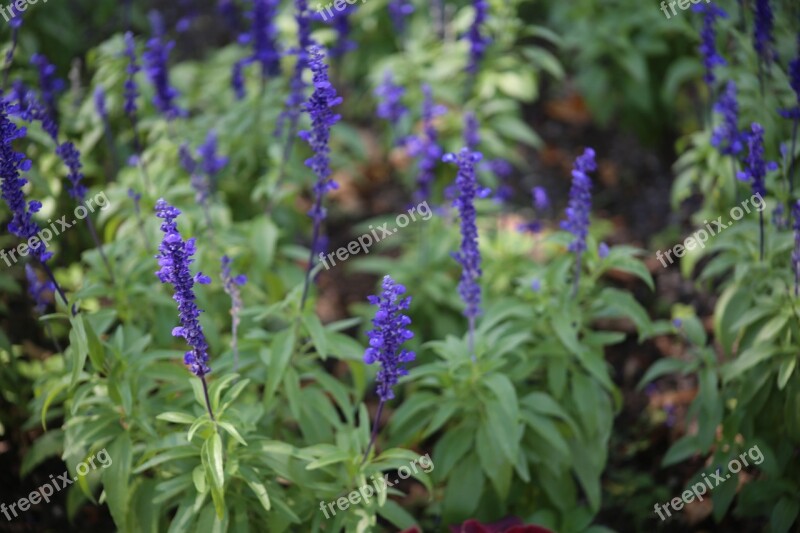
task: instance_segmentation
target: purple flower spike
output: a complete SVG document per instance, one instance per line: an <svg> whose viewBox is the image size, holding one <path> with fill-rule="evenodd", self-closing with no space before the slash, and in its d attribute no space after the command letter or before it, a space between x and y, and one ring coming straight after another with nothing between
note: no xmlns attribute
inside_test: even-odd
<svg viewBox="0 0 800 533"><path fill-rule="evenodd" d="M759 56L760 63L768 65L776 58L776 53L774 47L774 38L772 34L774 23L774 16L769 0L755 0L754 37L754 47Z"/></svg>
<svg viewBox="0 0 800 533"><path fill-rule="evenodd" d="M410 307L411 297L403 297L406 291L404 286L396 283L388 274L383 280L381 295L368 296L368 302L378 307L372 322L374 327L367 335L369 339L369 345L364 354L365 364L381 363L381 367L377 375L377 393L382 403L395 397L393 388L401 376L408 375L404 364L415 359L415 353L401 348L402 344L415 336L407 327L411 324L411 319L402 312Z"/></svg>
<svg viewBox="0 0 800 533"><path fill-rule="evenodd" d="M462 272L459 284L459 294L466 305L464 313L469 322L469 351L474 362L475 358L474 341L475 320L481 313L481 291L479 283L481 273L481 258L478 245L478 231L476 223L476 211L474 203L476 198L485 196L488 191L484 189L479 189L476 177L475 166L482 158L482 153L463 148L458 155L449 153L442 158L444 162L458 164L458 173L455 181L459 196L453 201L453 206L458 209L461 221L462 242L459 251L452 255L462 267Z"/></svg>
<svg viewBox="0 0 800 533"><path fill-rule="evenodd" d="M390 122L393 128L397 128L402 117L408 113L408 108L403 105L402 100L406 90L401 86L395 84L391 71L387 70L384 74L382 83L375 89L374 94L379 100L377 108L377 116Z"/></svg>
<svg viewBox="0 0 800 533"><path fill-rule="evenodd" d="M487 0L474 0L472 2L475 12L475 17L472 24L466 34L470 44L470 59L466 70L469 74L473 75L477 74L480 63L491 40L481 32L482 27L486 20L488 13L489 5Z"/></svg>
<svg viewBox="0 0 800 533"><path fill-rule="evenodd" d="M764 198L766 194L765 178L768 172L777 170L778 166L776 162L766 162L764 158L764 130L762 126L756 122L751 125L751 132L747 138L748 154L745 160L745 169L738 173L738 178L743 181L747 181L751 183L753 194Z"/></svg>
<svg viewBox="0 0 800 533"><path fill-rule="evenodd" d="M410 0L390 0L390 1L387 7L394 29L398 35L402 35L405 31L407 19L414 11L414 7Z"/></svg>
<svg viewBox="0 0 800 533"><path fill-rule="evenodd" d="M573 180L569 196L568 206L566 210L566 220L561 222L561 228L573 234L575 239L568 245L568 250L576 254L576 262L573 295L577 294L581 267L581 253L586 250L586 239L588 235L590 210L591 210L591 193L592 183L588 173L596 170L595 151L588 147L582 155L577 158L572 172Z"/></svg>
<svg viewBox="0 0 800 533"><path fill-rule="evenodd" d="M82 167L80 160L81 154L72 142L65 142L57 147L56 152L67 167L69 171L68 176L71 186L68 190L69 195L77 201L82 202L85 198L87 190L85 186L81 183L84 177L81 171Z"/></svg>
<svg viewBox="0 0 800 533"><path fill-rule="evenodd" d="M232 348L234 355L234 372L237 372L239 364L238 343L238 327L240 323L240 316L243 306L239 287L245 284L247 280L246 275L233 276L231 272L231 259L224 255L221 259L221 274L224 291L228 294L231 299L231 307L230 312L232 319Z"/></svg>
<svg viewBox="0 0 800 533"><path fill-rule="evenodd" d="M435 172L436 166L442 155L442 150L438 143L438 134L433 122L436 116L445 113L444 107L435 105L433 98L431 87L426 83L422 88L424 97L422 115L423 125L423 134L419 136L414 136L408 139L407 144L408 151L411 156L418 158L418 168L416 200L421 202L429 199L433 183L435 179Z"/></svg>
<svg viewBox="0 0 800 533"><path fill-rule="evenodd" d="M15 151L13 147L13 141L24 136L27 131L23 128L19 128L9 119L8 104L4 101L0 101L0 194L11 212L12 216L11 220L8 224L8 231L24 241L36 236L40 230L39 225L33 220L32 215L41 209L42 204L34 200L26 202L22 188L27 183L26 179L20 176L20 172L27 172L31 167L31 161L21 153ZM30 247L30 254L44 264L52 255L38 238L34 246Z"/></svg>
<svg viewBox="0 0 800 533"><path fill-rule="evenodd" d="M243 82L243 68L253 63L260 63L262 79L277 76L281 73L280 64L281 54L278 47L277 38L278 30L274 23L279 5L278 0L252 0L252 7L247 16L251 21L250 31L239 36L239 44L252 44L253 51L251 55L241 60L234 65L232 83L238 99L243 98L245 94Z"/></svg>
<svg viewBox="0 0 800 533"><path fill-rule="evenodd" d="M184 362L195 375L202 378L211 371L208 365L208 345L203 330L198 319L201 311L195 303L196 297L193 289L196 277L192 276L189 266L193 261L192 256L196 253L195 238L184 241L177 229L176 218L181 214L178 209L170 205L162 198L156 204L156 216L162 219L161 229L165 235L159 249L158 261L160 268L156 275L162 283L171 283L174 289L174 299L178 305L180 326L173 329L173 336L184 338L192 349L185 353Z"/></svg>
<svg viewBox="0 0 800 533"><path fill-rule="evenodd" d="M35 312L40 315L44 314L56 289L52 281L41 281L33 268L30 264L26 264L25 269L28 285L28 291L35 304Z"/></svg>
<svg viewBox="0 0 800 533"><path fill-rule="evenodd" d="M701 42L699 49L704 61L706 72L704 79L709 86L716 80L714 70L716 66L726 65L726 60L717 52L716 45L716 35L715 24L717 18L728 18L728 14L721 8L712 4L701 4L692 7L693 11L704 13L703 26L701 33Z"/></svg>
<svg viewBox="0 0 800 533"><path fill-rule="evenodd" d="M330 179L329 140L331 127L340 120L341 116L333 112L332 108L340 104L343 100L337 94L335 89L328 79L328 67L325 63L325 53L323 48L314 44L309 51L309 65L313 75L312 81L314 90L308 101L303 106L303 110L308 113L311 119L311 130L298 132L299 137L307 141L315 154L305 161L305 165L313 170L316 175L317 180L313 188L314 202L308 213L313 220L311 250L301 302L301 308L305 303L310 282L310 274L313 264L314 253L318 246L321 224L327 214L322 204L326 193L339 187L336 182Z"/></svg>
<svg viewBox="0 0 800 533"><path fill-rule="evenodd" d="M138 87L135 80L136 73L141 69L137 62L136 47L132 32L126 32L124 37L125 43L125 51L124 55L127 57L128 61L126 68L127 77L124 83L123 89L124 101L124 112L132 118L136 115L137 107L136 100L138 96Z"/></svg>
<svg viewBox="0 0 800 533"><path fill-rule="evenodd" d="M217 137L215 131L209 131L203 144L198 147L197 154L200 159L202 168L210 180L227 165L228 161L227 157L217 155Z"/></svg>
<svg viewBox="0 0 800 533"><path fill-rule="evenodd" d="M95 109L98 115L104 122L108 120L108 115L106 103L106 97L105 92L102 86L98 85L95 89L93 96L94 99Z"/></svg>
<svg viewBox="0 0 800 533"><path fill-rule="evenodd" d="M58 115L57 106L57 101L58 93L64 90L65 84L63 80L56 77L56 67L50 63L44 55L37 53L31 57L31 63L37 67L39 75L39 86L41 93L41 98L49 115L56 121Z"/></svg>
<svg viewBox="0 0 800 533"><path fill-rule="evenodd" d="M736 84L732 81L728 81L726 88L719 100L714 106L714 111L722 116L722 122L713 130L711 138L711 144L723 155L735 156L741 152L744 146L744 134L739 130L738 123L738 112L737 89Z"/></svg>
<svg viewBox="0 0 800 533"><path fill-rule="evenodd" d="M154 88L153 104L156 108L168 120L172 120L185 114L183 110L176 105L175 100L179 94L177 90L170 85L168 65L169 54L175 45L174 41L164 42L164 34L163 21L158 13L154 11L150 13L153 35L148 41L143 57L144 69Z"/></svg>

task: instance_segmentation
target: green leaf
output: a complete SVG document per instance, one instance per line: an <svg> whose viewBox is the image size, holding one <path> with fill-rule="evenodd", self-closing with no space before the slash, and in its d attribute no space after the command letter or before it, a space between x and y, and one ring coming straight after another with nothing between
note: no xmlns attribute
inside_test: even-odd
<svg viewBox="0 0 800 533"><path fill-rule="evenodd" d="M75 317L71 317L70 320L72 327L70 334L70 348L72 356L72 370L70 387L73 387L78 381L79 375L83 370L89 352L87 335L84 326L82 315Z"/></svg>
<svg viewBox="0 0 800 533"><path fill-rule="evenodd" d="M770 533L787 533L795 522L800 511L800 503L795 499L784 496L776 503L772 510L770 524L771 528Z"/></svg>
<svg viewBox="0 0 800 533"><path fill-rule="evenodd" d="M795 369L797 361L797 356L792 356L792 357L783 361L780 367L777 380L778 389L782 391L785 388Z"/></svg>
<svg viewBox="0 0 800 533"><path fill-rule="evenodd" d="M314 346L320 358L325 359L328 354L328 350L327 339L324 327L315 313L311 312L303 315L302 321L311 337Z"/></svg>
<svg viewBox="0 0 800 533"><path fill-rule="evenodd" d="M112 516L117 525L125 525L127 516L130 498L130 484L129 480L132 466L132 441L129 433L125 431L118 436L109 447L107 453L111 460L111 464L102 471L102 480L106 496L106 501Z"/></svg>
<svg viewBox="0 0 800 533"><path fill-rule="evenodd" d="M313 461L306 466L306 470L314 470L326 466L347 461L351 459L351 454L346 451L339 450L337 451L323 456Z"/></svg>
<svg viewBox="0 0 800 533"><path fill-rule="evenodd" d="M406 510L393 500L387 500L385 504L378 509L378 514L384 518L399 530L405 530L411 528L416 525L416 521L413 516L406 511Z"/></svg>
<svg viewBox="0 0 800 533"><path fill-rule="evenodd" d="M680 462L701 451L694 435L686 435L678 440L669 448L662 461L662 467L666 467Z"/></svg>
<svg viewBox="0 0 800 533"><path fill-rule="evenodd" d="M270 511L271 505L266 487L260 480L258 475L251 469L245 466L240 466L239 471L240 474L256 496L262 506L266 511Z"/></svg>
<svg viewBox="0 0 800 533"><path fill-rule="evenodd" d="M211 437L204 443L203 448L202 458L211 490L212 496L217 517L221 520L225 515L224 486L224 472L222 442L220 435L215 431Z"/></svg>
<svg viewBox="0 0 800 533"><path fill-rule="evenodd" d="M247 442L245 440L240 434L236 428L231 424L227 422L222 421L218 421L217 425L223 429L229 434L238 442L244 446L247 446Z"/></svg>
<svg viewBox="0 0 800 533"><path fill-rule="evenodd" d="M727 382L739 376L746 371L764 361L774 356L779 351L776 346L768 344L762 344L753 346L743 352L733 361L723 366L722 371L723 381Z"/></svg>
<svg viewBox="0 0 800 533"><path fill-rule="evenodd" d="M443 507L446 523L460 522L471 516L477 508L482 496L485 480L479 459L473 451L453 472L444 493Z"/></svg>
<svg viewBox="0 0 800 533"><path fill-rule="evenodd" d="M180 424L193 424L196 420L196 418L186 413L178 412L166 412L160 414L156 416L157 419Z"/></svg>
<svg viewBox="0 0 800 533"><path fill-rule="evenodd" d="M267 379L264 394L264 403L268 407L272 398L276 391L279 384L282 380L291 359L294 350L296 333L294 325L276 334L273 339L269 353L269 357L266 359L267 367Z"/></svg>
<svg viewBox="0 0 800 533"><path fill-rule="evenodd" d="M643 389L646 385L667 374L673 374L681 371L685 371L689 366L688 362L678 359L666 357L661 359L660 359L650 366L641 379L636 388L639 391Z"/></svg>

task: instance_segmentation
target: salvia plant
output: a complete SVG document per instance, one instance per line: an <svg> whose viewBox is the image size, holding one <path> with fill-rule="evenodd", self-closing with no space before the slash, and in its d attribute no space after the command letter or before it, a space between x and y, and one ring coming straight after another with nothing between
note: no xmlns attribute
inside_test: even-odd
<svg viewBox="0 0 800 533"><path fill-rule="evenodd" d="M658 530L795 531L800 523L800 313L800 204L794 185L800 152L800 17L791 0L702 3L679 11L631 0L416 2L335 2L329 6L298 0L183 1L148 12L139 3L97 0L89 17L80 6L50 2L0 8L9 17L0 101L0 288L0 478L0 524L46 530L275 532L466 531L591 533ZM662 522L652 507L678 498L713 474L731 478ZM31 490L65 469L71 482L46 502L33 503ZM737 472L723 470L757 445L764 459ZM674 252L663 269L651 247ZM642 220L655 220L658 229L640 238Z"/></svg>

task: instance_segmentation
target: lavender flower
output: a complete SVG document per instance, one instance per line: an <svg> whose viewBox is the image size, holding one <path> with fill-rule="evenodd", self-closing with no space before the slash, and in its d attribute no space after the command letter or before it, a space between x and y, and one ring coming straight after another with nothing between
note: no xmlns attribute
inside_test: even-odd
<svg viewBox="0 0 800 533"><path fill-rule="evenodd" d="M184 241L177 229L176 219L181 213L178 209L170 205L162 198L156 204L156 217L163 219L161 229L165 235L159 249L158 261L160 269L155 273L162 283L171 283L174 289L174 299L178 305L179 317L181 326L173 328L172 335L184 338L192 349L185 353L184 362L195 375L202 378L211 371L208 365L208 345L201 325L198 319L201 311L195 303L194 282L205 284L211 280L199 272L193 277L189 267L193 261L192 256L196 253L195 238Z"/></svg>
<svg viewBox="0 0 800 533"><path fill-rule="evenodd" d="M55 290L55 286L52 281L48 280L44 281L40 281L33 268L30 264L26 264L25 269L28 285L28 291L35 304L35 312L40 315L45 313L50 300Z"/></svg>
<svg viewBox="0 0 800 533"><path fill-rule="evenodd" d="M759 63L769 65L777 55L774 48L774 38L772 34L774 22L774 17L769 0L755 0L754 36L754 47L759 57Z"/></svg>
<svg viewBox="0 0 800 533"><path fill-rule="evenodd" d="M279 4L278 0L252 0L252 8L248 15L252 22L250 31L239 36L239 43L244 45L251 44L254 52L246 58L237 62L234 66L232 82L238 99L244 97L244 92L242 68L257 61L261 66L262 79L281 74L280 63L281 55L277 42L277 29L274 22Z"/></svg>
<svg viewBox="0 0 800 533"><path fill-rule="evenodd" d="M247 280L245 275L232 276L231 271L231 259L225 255L221 259L221 275L225 292L230 296L232 304L230 311L232 319L232 348L234 355L234 372L237 371L239 362L238 351L238 340L237 333L240 320L239 315L243 307L239 287L245 284Z"/></svg>
<svg viewBox="0 0 800 533"><path fill-rule="evenodd" d="M609 256L610 250L608 246L605 242L601 242L598 247L598 255L600 259L604 259Z"/></svg>
<svg viewBox="0 0 800 533"><path fill-rule="evenodd" d="M538 278L534 278L531 282L531 290L535 293L539 293L541 290L541 280Z"/></svg>
<svg viewBox="0 0 800 533"><path fill-rule="evenodd" d="M217 138L214 130L210 130L207 135L204 143L198 147L197 154L200 159L200 163L201 167L210 180L227 165L228 161L227 157L217 155Z"/></svg>
<svg viewBox="0 0 800 533"><path fill-rule="evenodd" d="M150 15L153 35L148 41L142 57L145 71L154 87L155 93L153 99L153 103L157 110L164 115L167 120L172 120L184 114L174 101L180 93L170 85L169 78L168 61L169 55L175 44L173 41L164 42L163 27L163 22L158 12L152 11Z"/></svg>
<svg viewBox="0 0 800 533"><path fill-rule="evenodd" d="M123 89L124 99L124 109L125 113L135 120L137 109L136 100L138 96L138 88L135 79L135 75L141 69L137 63L137 56L135 43L132 32L126 32L124 36L125 44L125 51L124 55L129 59L126 68L127 77L124 83Z"/></svg>
<svg viewBox="0 0 800 533"><path fill-rule="evenodd" d="M82 202L86 196L87 188L81 183L84 177L81 171L82 165L80 161L80 153L72 142L65 142L57 147L56 152L70 171L67 176L72 186L68 190L69 195L77 201Z"/></svg>
<svg viewBox="0 0 800 533"><path fill-rule="evenodd" d="M510 178L513 172L513 167L506 159L496 159L487 162L486 164L489 170L494 174L498 181L498 185L494 197L495 201L502 203L510 200L514 194L514 190L510 182Z"/></svg>
<svg viewBox="0 0 800 533"><path fill-rule="evenodd" d="M368 301L373 305L378 306L373 323L374 329L368 332L369 346L365 351L364 360L366 364L380 363L381 367L376 376L377 392L380 400L372 430L370 441L364 456L365 462L377 436L378 425L384 404L395 397L393 389L400 377L408 374L404 364L415 360L415 353L401 348L404 342L413 338L414 334L406 328L411 324L411 319L403 313L410 305L411 297L403 297L406 291L404 286L397 283L387 274L382 281L382 294L369 296Z"/></svg>
<svg viewBox="0 0 800 533"><path fill-rule="evenodd" d="M416 198L418 202L428 200L430 196L432 185L435 179L435 168L442 155L442 150L438 143L438 135L433 123L435 117L444 113L444 108L434 104L431 87L426 83L422 88L424 97L422 115L423 125L423 134L419 136L414 136L407 140L408 151L411 156L418 158L418 170Z"/></svg>
<svg viewBox="0 0 800 533"><path fill-rule="evenodd" d="M105 92L102 86L98 85L95 89L93 97L94 99L95 109L98 115L104 123L108 120L108 114L106 104L106 97Z"/></svg>
<svg viewBox="0 0 800 533"><path fill-rule="evenodd" d="M464 119L464 138L465 146L471 151L476 151L480 143L479 125L475 114L471 112L466 112Z"/></svg>
<svg viewBox="0 0 800 533"><path fill-rule="evenodd" d="M726 60L717 52L716 45L716 38L715 23L717 18L728 18L728 14L721 8L712 4L702 4L693 6L693 11L704 13L703 26L701 33L701 42L699 49L704 61L706 72L704 79L709 86L715 81L714 67L726 65Z"/></svg>
<svg viewBox="0 0 800 533"><path fill-rule="evenodd" d="M314 42L311 38L311 23L307 0L294 0L295 12L295 19L298 29L298 47L291 51L296 57L296 62L289 86L290 91L285 103L285 108L278 117L275 133L275 137L280 137L283 133L284 122L289 121L289 133L287 137L281 165L285 165L289 157L294 142L302 106L306 100L305 92L306 86L303 75L308 65L308 52Z"/></svg>
<svg viewBox="0 0 800 533"><path fill-rule="evenodd" d="M56 121L58 115L57 108L57 101L58 93L65 89L65 84L63 80L56 77L56 67L50 63L44 55L37 53L31 57L31 63L37 67L39 75L39 86L41 93L42 100L49 115Z"/></svg>
<svg viewBox="0 0 800 533"><path fill-rule="evenodd" d="M577 294L580 274L582 252L586 250L586 239L588 235L589 221L591 206L591 193L592 183L588 173L596 170L595 153L593 149L587 148L582 155L577 158L572 172L573 180L570 192L568 206L566 210L566 220L561 222L561 228L573 234L575 238L569 245L568 250L576 254L576 260L573 295Z"/></svg>
<svg viewBox="0 0 800 533"><path fill-rule="evenodd" d="M741 152L743 148L744 134L739 130L738 123L738 113L737 88L735 82L729 81L719 100L714 106L714 111L722 115L722 121L713 131L711 137L711 144L723 155L735 156Z"/></svg>
<svg viewBox="0 0 800 533"><path fill-rule="evenodd" d="M343 11L337 13L331 19L333 27L336 31L337 35L335 40L329 51L330 57L342 57L348 52L357 48L357 44L349 38L351 29L349 17L356 8L346 5ZM328 19L324 13L318 10L316 14L312 15L312 19L319 21L327 21Z"/></svg>
<svg viewBox="0 0 800 533"><path fill-rule="evenodd" d="M481 160L482 156L481 152L475 152L463 147L458 155L451 153L445 154L442 160L448 163L454 163L458 165L458 172L455 180L459 195L453 202L453 206L457 208L460 215L462 240L460 250L453 255L456 260L462 267L462 272L459 284L459 293L466 306L464 313L469 323L469 352L475 361L474 341L475 319L480 315L481 293L479 282L481 274L481 258L478 246L478 232L476 222L476 211L474 202L477 197L485 197L489 190L479 189L474 165Z"/></svg>
<svg viewBox="0 0 800 533"><path fill-rule="evenodd" d="M314 203L308 214L313 218L313 232L310 256L303 293L302 305L306 300L314 254L320 234L320 227L326 213L322 205L325 193L338 187L335 181L330 179L329 143L330 127L340 120L340 115L333 113L332 108L342 102L328 78L324 49L314 44L310 50L309 66L313 74L314 91L302 109L310 115L312 127L310 131L302 131L297 134L309 143L315 155L305 161L305 165L313 170L317 178L313 189Z"/></svg>
<svg viewBox="0 0 800 533"><path fill-rule="evenodd" d="M792 214L794 221L793 227L794 233L795 243L791 258L795 281L795 297L800 296L800 201L797 201L792 207Z"/></svg>
<svg viewBox="0 0 800 533"><path fill-rule="evenodd" d="M395 397L393 389L399 378L407 374L404 364L415 359L415 353L400 348L403 343L413 338L414 334L406 328L411 324L411 319L402 312L408 309L411 301L411 297L402 297L406 290L404 286L396 283L388 274L383 279L381 296L375 295L368 297L369 303L378 307L373 322L374 329L368 332L369 346L365 351L364 360L366 364L380 363L381 367L377 375L377 393L381 401L385 402Z"/></svg>
<svg viewBox="0 0 800 533"><path fill-rule="evenodd" d="M390 0L387 8L395 31L398 35L402 35L405 31L407 17L411 15L414 11L414 7L410 0Z"/></svg>
<svg viewBox="0 0 800 533"><path fill-rule="evenodd" d="M9 119L8 104L4 101L0 101L0 195L11 210L12 218L8 225L8 231L26 242L39 233L41 227L32 219L32 214L38 212L43 204L35 200L26 202L22 188L28 181L20 176L20 172L27 172L31 167L31 161L21 153L15 151L13 147L13 141L24 136L27 131L23 128L19 128ZM44 264L53 254L46 250L41 240L37 239L34 246L29 246L31 255Z"/></svg>
<svg viewBox="0 0 800 533"><path fill-rule="evenodd" d="M466 69L468 73L474 76L478 71L480 63L491 40L486 36L481 33L481 27L485 22L488 14L489 6L487 0L473 0L472 2L475 12L475 16L472 24L468 30L466 36L470 44L470 59Z"/></svg>
<svg viewBox="0 0 800 533"><path fill-rule="evenodd" d="M218 0L217 11L227 23L231 30L236 31L240 28L240 15L239 10L234 0Z"/></svg>
<svg viewBox="0 0 800 533"><path fill-rule="evenodd" d="M392 72L388 70L384 74L382 83L375 89L374 94L379 100L377 108L377 114L379 118L389 121L393 128L397 128L402 117L408 113L408 108L402 104L402 99L405 93L405 89L401 86L394 83Z"/></svg>
<svg viewBox="0 0 800 533"><path fill-rule="evenodd" d="M747 136L748 154L745 160L745 169L738 174L739 180L748 181L751 183L753 194L758 196L763 199L766 195L765 179L767 172L776 170L779 166L774 162L766 162L764 159L764 151L763 138L764 130L762 126L756 122L751 125L751 134ZM759 212L760 246L760 257L763 261L764 253L764 231L763 210Z"/></svg>
<svg viewBox="0 0 800 533"><path fill-rule="evenodd" d="M751 125L751 133L747 137L748 154L745 160L745 169L738 174L738 178L743 181L750 181L753 194L762 197L766 197L766 192L765 179L767 172L777 170L778 166L775 162L766 162L764 159L764 149L763 140L764 130L762 126L756 122Z"/></svg>
<svg viewBox="0 0 800 533"><path fill-rule="evenodd" d="M534 207L538 216L541 216L541 212L549 208L549 199L545 189L537 186L532 188L531 193ZM519 225L517 229L521 232L527 232L536 233L540 232L542 228L542 221L538 218L529 222Z"/></svg>

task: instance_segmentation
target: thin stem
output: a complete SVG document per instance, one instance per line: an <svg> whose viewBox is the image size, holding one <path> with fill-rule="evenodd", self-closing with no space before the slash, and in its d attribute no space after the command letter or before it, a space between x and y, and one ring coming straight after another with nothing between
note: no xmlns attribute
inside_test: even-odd
<svg viewBox="0 0 800 533"><path fill-rule="evenodd" d="M236 373L238 372L239 363L238 342L238 325L239 319L234 313L232 324L232 349L234 356L234 363L233 372Z"/></svg>
<svg viewBox="0 0 800 533"><path fill-rule="evenodd" d="M475 362L477 361L475 351L475 343L474 339L475 335L475 316L469 316L468 319L469 326L468 339L468 349L471 356L472 361Z"/></svg>
<svg viewBox="0 0 800 533"><path fill-rule="evenodd" d="M100 255L108 271L110 278L112 284L115 284L115 280L112 269L103 249L90 215L86 217L88 227L92 237L98 249Z"/></svg>
<svg viewBox="0 0 800 533"><path fill-rule="evenodd" d="M203 388L204 396L208 412L212 421L216 422L213 412L211 404L208 390L208 386L205 377L205 375L201 375L200 378Z"/></svg>
<svg viewBox="0 0 800 533"><path fill-rule="evenodd" d="M764 223L763 210L759 211L760 241L760 260L763 261L764 259Z"/></svg>
<svg viewBox="0 0 800 533"><path fill-rule="evenodd" d="M794 119L793 128L792 139L790 156L789 175L789 184L790 202L792 198L794 179L794 172L796 160L795 152L798 133L798 126L800 121L796 118Z"/></svg>
<svg viewBox="0 0 800 533"><path fill-rule="evenodd" d="M61 298L65 306L69 307L69 303L63 291L60 286L56 280L54 275L52 271L46 262L41 262L43 268L48 277L53 284L57 292ZM73 316L77 316L77 310L73 304L71 311Z"/></svg>
<svg viewBox="0 0 800 533"><path fill-rule="evenodd" d="M301 313L304 308L308 293L311 279L311 272L314 266L314 255L320 231L320 222L315 219L314 223L312 239L310 248L309 259L304 284L303 292L301 300L301 307L300 305Z"/></svg>
<svg viewBox="0 0 800 533"><path fill-rule="evenodd" d="M579 281L581 269L581 251L577 251L576 254L575 270L573 290L572 298L574 299L577 295L579 286Z"/></svg>
<svg viewBox="0 0 800 533"><path fill-rule="evenodd" d="M385 400L381 399L377 410L372 429L370 441L366 450L361 464L363 465L366 461L373 446L376 440L378 432L379 423L383 408Z"/></svg>

